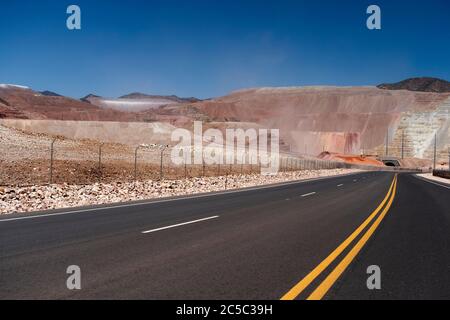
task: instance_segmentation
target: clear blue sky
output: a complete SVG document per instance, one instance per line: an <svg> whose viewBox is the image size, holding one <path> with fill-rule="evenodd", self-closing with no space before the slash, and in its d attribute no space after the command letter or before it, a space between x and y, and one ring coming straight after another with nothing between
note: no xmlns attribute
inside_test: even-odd
<svg viewBox="0 0 450 320"><path fill-rule="evenodd" d="M173 94L203 98L224 95L235 89L260 86L325 85L372 85L384 82L392 82L413 76L434 76L450 80L450 2L446 0L409 1L403 0L344 1L194 0L129 1L75 0L16 0L2 1L0 25L0 83L11 83L27 85L38 90L49 90L77 98L90 93L113 97L136 91L158 94ZM371 4L378 4L382 10L382 31L369 31L366 27L366 7ZM82 12L82 31L69 31L66 27L66 7L71 4L80 5Z"/></svg>

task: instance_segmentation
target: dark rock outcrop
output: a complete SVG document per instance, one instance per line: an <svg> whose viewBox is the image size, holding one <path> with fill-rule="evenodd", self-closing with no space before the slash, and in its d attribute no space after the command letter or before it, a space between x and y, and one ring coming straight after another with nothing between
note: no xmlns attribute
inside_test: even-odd
<svg viewBox="0 0 450 320"><path fill-rule="evenodd" d="M394 90L404 90L426 92L436 92L441 93L450 92L450 82L441 79L428 77L422 77L418 78L412 78L404 80L400 82L389 84L381 84L376 87L381 89Z"/></svg>

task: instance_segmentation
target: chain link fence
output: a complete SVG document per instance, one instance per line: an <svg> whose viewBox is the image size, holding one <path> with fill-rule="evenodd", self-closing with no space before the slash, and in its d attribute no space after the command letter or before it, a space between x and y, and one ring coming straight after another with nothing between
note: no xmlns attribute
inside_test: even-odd
<svg viewBox="0 0 450 320"><path fill-rule="evenodd" d="M3 147L0 156L0 186L20 186L41 185L54 183L61 184L65 183L82 185L95 183L128 182L138 180L182 179L195 177L218 176L223 176L235 174L261 174L261 159L257 158L250 159L250 153L244 153L243 163L225 164L190 164L190 160L180 164L173 164L171 157L172 149L166 146L154 145L142 145L135 147L118 144L107 143L103 144L89 140L72 140L61 137L51 138L47 136L34 135L32 140L21 141L21 135L14 136L2 135L0 143ZM352 164L336 161L313 159L307 159L290 154L280 154L279 172L285 172L301 170L322 170L344 168L354 168L372 170L386 170L399 171L399 168L384 168Z"/></svg>

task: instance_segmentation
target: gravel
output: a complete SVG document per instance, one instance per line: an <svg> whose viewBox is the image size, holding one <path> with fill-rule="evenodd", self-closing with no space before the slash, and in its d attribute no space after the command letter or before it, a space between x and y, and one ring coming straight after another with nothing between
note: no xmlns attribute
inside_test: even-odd
<svg viewBox="0 0 450 320"><path fill-rule="evenodd" d="M79 185L57 184L44 186L18 187L0 187L0 214L19 213L100 204L105 204L150 199L217 191L263 185L274 183L345 174L360 171L356 169L332 169L328 170L308 170L278 173L277 175L268 176L255 174L189 178L180 180L168 180L158 181L154 180L120 183L97 183L89 185Z"/></svg>

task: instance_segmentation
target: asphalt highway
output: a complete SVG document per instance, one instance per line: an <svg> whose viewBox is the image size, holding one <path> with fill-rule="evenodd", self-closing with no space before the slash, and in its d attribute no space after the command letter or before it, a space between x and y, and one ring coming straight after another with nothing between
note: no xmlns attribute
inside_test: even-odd
<svg viewBox="0 0 450 320"><path fill-rule="evenodd" d="M410 174L398 174L383 172L365 172L351 175L208 195L97 207L90 207L39 213L32 215L17 214L0 217L0 299L300 299L450 299L450 190L448 186L430 183ZM80 266L81 274L81 290L68 290L66 269L72 265ZM381 288L369 290L367 286L367 268L374 265L379 267Z"/></svg>

